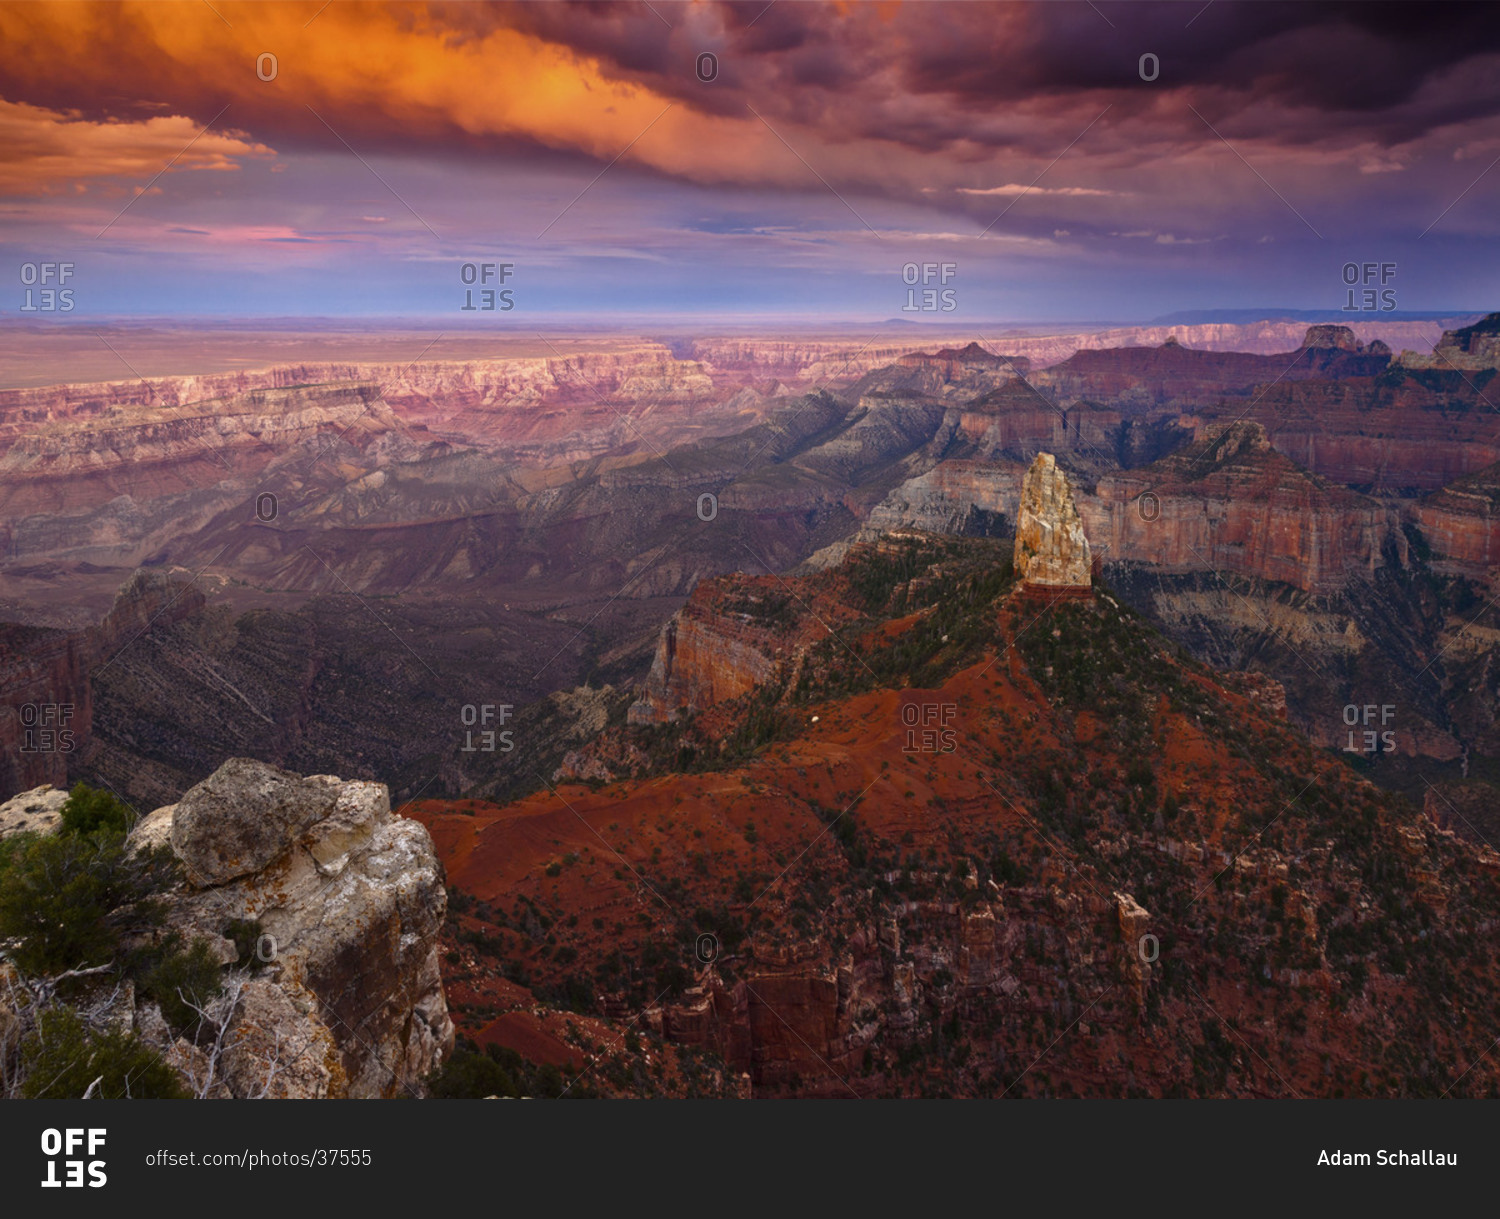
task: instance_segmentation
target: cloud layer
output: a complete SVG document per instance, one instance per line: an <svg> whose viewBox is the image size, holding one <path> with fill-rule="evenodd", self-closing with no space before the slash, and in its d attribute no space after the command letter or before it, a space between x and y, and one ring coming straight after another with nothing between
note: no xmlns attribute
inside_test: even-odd
<svg viewBox="0 0 1500 1219"><path fill-rule="evenodd" d="M689 246L743 253L748 242L787 269L897 265L920 243L987 241L969 257L1085 261L1101 269L1151 253L1164 276L1185 259L1218 259L1222 279L1253 246L1260 263L1299 242L1321 242L1335 261L1401 246L1443 218L1416 253L1432 261L1444 239L1468 241L1467 271L1429 268L1435 286L1493 266L1499 211L1486 169L1500 154L1500 6L1327 4L893 3L362 3L123 0L119 3L0 3L0 193L21 233L94 231L152 179L164 196L130 209L113 238L192 257L191 240L252 249L276 242L421 261L433 236L530 245L537 264L604 257L660 264Z"/></svg>

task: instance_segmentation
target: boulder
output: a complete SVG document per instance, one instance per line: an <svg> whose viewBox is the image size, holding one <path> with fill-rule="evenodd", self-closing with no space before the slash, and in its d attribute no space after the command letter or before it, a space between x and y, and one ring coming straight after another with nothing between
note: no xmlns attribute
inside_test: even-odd
<svg viewBox="0 0 1500 1219"><path fill-rule="evenodd" d="M159 834L161 814L170 813L170 841L180 855L190 850L188 883L167 918L185 940L202 937L221 947L230 922L260 923L257 973L241 995L233 1026L240 1029L237 1074L228 1084L235 1095L257 1095L276 1047L297 1046L298 1069L270 1085L270 1095L378 1097L420 1093L424 1079L450 1051L455 1037L439 973L437 940L446 912L445 877L425 826L393 814L384 784L325 776L304 778L236 758L184 796L174 810L157 810L136 832ZM327 1040L328 1054L313 1048L313 1024ZM253 870L243 870L248 860L265 860Z"/></svg>
<svg viewBox="0 0 1500 1219"><path fill-rule="evenodd" d="M56 832L61 822L61 808L68 798L68 792L54 787L50 784L44 784L17 795L0 805L0 838L26 832L49 834Z"/></svg>
<svg viewBox="0 0 1500 1219"><path fill-rule="evenodd" d="M256 873L278 860L290 847L299 832L328 815L337 799L336 786L325 776L307 779L254 760L235 758L224 763L214 774L188 791L177 805L171 827L171 845L186 865L190 881L199 887L219 884Z"/></svg>
<svg viewBox="0 0 1500 1219"><path fill-rule="evenodd" d="M316 998L298 987L254 979L245 985L232 1016L225 1042L222 1066L225 1085L234 1097L244 1099L326 1099L347 1096L348 1090L339 1047L330 1030L317 1018Z"/></svg>
<svg viewBox="0 0 1500 1219"><path fill-rule="evenodd" d="M128 849L133 852L171 845L171 833L176 805L169 805L158 809L140 819L128 834L126 844Z"/></svg>

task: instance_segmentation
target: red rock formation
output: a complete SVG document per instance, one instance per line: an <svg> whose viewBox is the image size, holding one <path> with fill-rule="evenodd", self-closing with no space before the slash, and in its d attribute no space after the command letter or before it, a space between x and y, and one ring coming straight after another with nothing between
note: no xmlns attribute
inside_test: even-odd
<svg viewBox="0 0 1500 1219"><path fill-rule="evenodd" d="M1337 588L1352 576L1369 574L1381 561L1381 546L1391 526L1385 507L1309 473L1273 449L1259 423L1203 428L1202 439L1151 465L1101 476L1093 492L1074 488L1074 498L1086 533L1104 562L1139 561L1173 573L1216 570L1291 584L1306 590ZM975 509L1017 520L1023 468L1010 462L951 461L901 485L871 512L864 536L871 539L880 531L915 527L936 532L962 532Z"/></svg>
<svg viewBox="0 0 1500 1219"><path fill-rule="evenodd" d="M1275 448L1314 472L1336 481L1380 492L1431 491L1500 460L1500 444L1489 421L1494 413L1490 401L1500 360L1500 314L1492 314L1470 326L1444 333L1431 356L1407 351L1382 374L1361 376L1358 364L1366 355L1340 355L1342 370L1313 380L1292 374L1242 390L1243 405L1233 397L1197 410L1205 420L1250 418L1262 424Z"/></svg>
<svg viewBox="0 0 1500 1219"><path fill-rule="evenodd" d="M1058 334L946 332L934 327L929 338L894 339L878 334L857 339L812 337L797 340L771 335L700 338L690 344L690 355L721 371L762 378L793 380L850 379L890 364L907 353L947 343L962 345L978 339L987 349L1007 356L1027 358L1037 368L1055 366L1081 351L1143 347L1155 348L1170 341L1206 352L1253 353L1264 355L1293 351L1308 332L1305 324L1292 321L1262 321L1247 323L1160 324ZM1437 322L1392 322L1376 319L1352 323L1350 328L1366 345L1381 340L1391 348L1430 348L1443 331Z"/></svg>
<svg viewBox="0 0 1500 1219"><path fill-rule="evenodd" d="M1031 365L1025 357L997 356L975 342L961 349L942 349L935 352L915 352L902 355L894 363L865 375L849 389L850 395L861 398L882 396L923 397L937 400L965 402L981 398L1025 376Z"/></svg>
<svg viewBox="0 0 1500 1219"><path fill-rule="evenodd" d="M828 627L793 604L780 578L736 575L698 583L686 604L664 625L641 698L628 709L631 724L665 723L739 697L776 678L787 679L795 674L798 661L809 645L827 636ZM836 622L850 617L848 609L819 601L825 621Z"/></svg>
<svg viewBox="0 0 1500 1219"><path fill-rule="evenodd" d="M923 672L922 688L891 689L841 649L808 663L811 682L786 733L735 767L673 774L670 761L633 780L543 792L504 807L424 805L452 884L490 910L478 927L493 956L527 972L538 993L579 990L620 1023L714 1050L761 1095L1384 1095L1488 1090L1498 1068L1473 1054L1493 1039L1500 976L1462 928L1492 902L1476 849L1438 831L1307 742L1277 713L1274 683L1237 678L1228 684L1181 660L1104 598L1057 608L1045 623L1005 592L946 619L956 637L888 620L845 642L879 673ZM994 568L996 543L946 539L928 552L950 608ZM951 752L903 749L903 707L950 707L961 729ZM724 937L677 983L659 982L650 965L712 927ZM1427 950L1468 971L1460 990L1403 966L1421 923ZM1408 1057L1400 1030L1412 1026L1456 1056L1435 1081ZM807 604L834 586L834 571L787 579ZM658 746L705 744L695 728L657 729L648 738ZM873 565L850 589L890 574L872 549L850 559ZM1250 836L1297 801L1274 835ZM1192 991L1170 985L1177 968L1191 971ZM996 632L980 648L968 631L983 624ZM1481 1082L1454 1082L1472 1062Z"/></svg>
<svg viewBox="0 0 1500 1219"><path fill-rule="evenodd" d="M1485 374L1466 374L1451 370L1411 371L1394 367L1379 378L1285 381L1258 387L1242 401L1231 398L1196 411L1200 425L1242 418L1260 423L1277 450L1326 479L1378 492L1431 491L1500 460L1500 445L1484 395L1493 393L1480 380Z"/></svg>
<svg viewBox="0 0 1500 1219"><path fill-rule="evenodd" d="M1361 348L1351 327L1315 325L1305 334L1302 347L1274 355L1197 351L1170 342L1157 348L1129 347L1101 351L1084 350L1030 379L1065 407L1091 400L1145 418L1176 417L1197 428L1250 418L1263 426L1274 447L1313 472L1352 486L1399 493L1437 488L1500 459L1500 443L1487 423L1490 379L1495 376L1494 337L1482 322L1461 331L1447 332L1438 347L1443 356L1420 357L1408 352L1393 364L1387 345L1374 340ZM1093 442L1104 455L1110 446Z"/></svg>
<svg viewBox="0 0 1500 1219"><path fill-rule="evenodd" d="M1430 355L1407 351L1402 353L1401 362L1405 367L1480 371L1500 369L1500 313L1491 313L1468 327L1445 332Z"/></svg>
<svg viewBox="0 0 1500 1219"><path fill-rule="evenodd" d="M1202 440L1148 467L1101 477L1094 500L1084 499L1080 508L1090 535L1107 544L1107 560L1146 562L1163 571L1220 570L1290 584L1307 591L1337 588L1356 573L1368 575L1381 560L1381 543L1388 527L1385 510L1374 502L1308 473L1274 450L1260 424L1244 423L1206 429Z"/></svg>
<svg viewBox="0 0 1500 1219"><path fill-rule="evenodd" d="M1011 369L1021 377L1030 372L1030 361L1025 358L996 355L976 342L971 342L961 349L945 348L932 352L911 352L900 357L896 363L905 367L935 367L941 369L946 380L955 380L974 368Z"/></svg>
<svg viewBox="0 0 1500 1219"><path fill-rule="evenodd" d="M1423 500L1414 509L1417 525L1431 549L1434 560L1440 567L1485 579L1500 563L1500 465L1494 465L1458 480Z"/></svg>
<svg viewBox="0 0 1500 1219"><path fill-rule="evenodd" d="M1352 329L1348 325L1320 324L1309 327L1302 343L1302 348L1327 349L1335 349L1343 351L1358 352L1362 347ZM1380 353L1389 356L1389 346L1381 342L1380 347L1385 349Z"/></svg>
<svg viewBox="0 0 1500 1219"><path fill-rule="evenodd" d="M1013 454L1028 461L1040 451L1113 454L1123 417L1120 411L1086 402L1076 402L1059 408L1029 383L1017 380L959 409L957 421L959 433L987 452Z"/></svg>
<svg viewBox="0 0 1500 1219"><path fill-rule="evenodd" d="M1359 347L1347 327L1315 326L1308 330L1299 349L1271 354L1198 351L1170 341L1158 347L1123 347L1106 350L1083 350L1032 378L1037 385L1053 393L1062 405L1092 399L1138 411L1173 406L1189 409L1247 387L1284 380L1331 379L1372 376L1384 370L1390 362L1390 349L1383 344L1373 349Z"/></svg>
<svg viewBox="0 0 1500 1219"><path fill-rule="evenodd" d="M714 609L711 585L700 584L686 605L664 626L641 699L630 707L628 714L631 723L669 722L684 713L693 713L716 703L746 693L771 675L781 650L778 632L773 629L755 627L749 614L730 616Z"/></svg>
<svg viewBox="0 0 1500 1219"><path fill-rule="evenodd" d="M928 472L903 482L871 511L862 536L872 540L883 532L912 528L935 533L964 533L977 512L1006 516L1013 526L1026 467L1017 462L954 459L941 462Z"/></svg>

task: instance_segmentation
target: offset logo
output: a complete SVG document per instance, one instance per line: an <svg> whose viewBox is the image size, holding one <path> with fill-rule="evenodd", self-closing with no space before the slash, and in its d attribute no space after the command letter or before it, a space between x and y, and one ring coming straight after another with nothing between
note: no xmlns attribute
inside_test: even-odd
<svg viewBox="0 0 1500 1219"><path fill-rule="evenodd" d="M900 707L900 720L906 731L902 753L949 753L957 749L957 730L952 725L958 709L957 703L923 703L906 703Z"/></svg>
<svg viewBox="0 0 1500 1219"><path fill-rule="evenodd" d="M26 703L19 710L23 733L20 751L26 753L72 752L76 744L75 735L71 725L75 709L73 704L46 704Z"/></svg>
<svg viewBox="0 0 1500 1219"><path fill-rule="evenodd" d="M75 263L69 262L26 262L20 267L20 279L24 289L24 301L19 307L19 312L71 312L74 308L74 289L61 287L73 276Z"/></svg>
<svg viewBox="0 0 1500 1219"><path fill-rule="evenodd" d="M1350 262L1343 265L1341 272L1343 282L1346 287L1346 301L1341 310L1345 312L1393 311L1397 308L1396 289L1386 286L1395 276L1398 265L1394 262L1369 262L1361 264ZM1379 288L1375 287L1377 276Z"/></svg>
<svg viewBox="0 0 1500 1219"><path fill-rule="evenodd" d="M1376 721L1376 714L1379 713L1379 723L1382 727L1393 718L1397 708L1390 704L1360 706L1351 704L1343 708L1343 723L1349 727L1348 742L1342 751L1363 754L1393 752L1396 748L1395 730L1376 731L1372 726ZM1364 728L1357 745L1355 728L1362 724Z"/></svg>
<svg viewBox="0 0 1500 1219"><path fill-rule="evenodd" d="M945 286L958 273L956 263L944 262L940 263L906 263L902 269L902 279L907 288L906 303L902 305L902 312L927 311L951 312L957 309L956 290ZM944 285L941 289L925 287L935 279ZM919 302L917 284L923 285Z"/></svg>
<svg viewBox="0 0 1500 1219"><path fill-rule="evenodd" d="M47 1128L41 1134L41 1148L46 1157L46 1177L40 1182L41 1188L99 1188L106 1184L105 1161L96 1157L106 1141L106 1128ZM80 1157L86 1144L89 1160Z"/></svg>
<svg viewBox="0 0 1500 1219"><path fill-rule="evenodd" d="M515 263L464 262L460 268L460 278L465 287L464 304L460 306L461 311L509 311L515 307L514 289L486 286L492 284L503 284L509 281L515 273Z"/></svg>
<svg viewBox="0 0 1500 1219"><path fill-rule="evenodd" d="M513 730L497 731L487 726L497 720L502 725L509 721L513 712L513 704L467 704L462 707L461 717L465 730L462 752L497 752L510 753L514 747Z"/></svg>

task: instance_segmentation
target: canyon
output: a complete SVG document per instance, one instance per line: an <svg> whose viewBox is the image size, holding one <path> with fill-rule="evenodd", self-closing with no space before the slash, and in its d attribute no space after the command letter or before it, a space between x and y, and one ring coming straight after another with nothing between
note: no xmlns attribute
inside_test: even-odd
<svg viewBox="0 0 1500 1219"><path fill-rule="evenodd" d="M1011 575L1008 542L925 537L856 544L841 563L785 580L791 612L768 615L757 644L744 635L745 584L725 576L694 595L694 619L741 650L676 661L743 677L698 694L693 714L608 728L553 787L507 805L418 801L456 888L474 899L448 929L458 1026L478 1041L522 1046L515 1015L536 1004L602 1015L714 1056L753 1096L1246 1096L1419 1095L1472 1086L1451 1077L1483 1063L1497 965L1486 938L1450 942L1434 915L1475 930L1491 925L1499 854L1454 833L1309 744L1279 713L1264 677L1217 673L1187 659L1101 587L1091 601L1034 603ZM1469 963L1450 1027L1437 1013L1457 961ZM1421 957L1401 951L1410 917L1428 927ZM845 615L814 643L804 635L837 604ZM801 664L775 670L777 644Z"/></svg>
<svg viewBox="0 0 1500 1219"><path fill-rule="evenodd" d="M173 806L234 758L376 786L429 829L453 895L438 948L461 1042L579 1070L628 1025L644 1039L590 1083L611 1095L1225 1094L1426 1094L1434 1069L1392 1046L1434 1037L1455 1062L1484 1034L1490 965L1456 943L1420 968L1390 947L1452 913L1461 928L1489 927L1500 755L1500 671L1493 665L1496 444L1487 426L1500 315L1489 315L1413 356L1396 333L1320 324L1230 351L1185 327L1059 352L1025 336L900 343L706 337L410 365L364 360L0 392L2 797L85 778L144 808ZM1432 1030L1433 996L1452 982L1442 965L1475 970L1457 1033ZM1033 1079L1023 1060L1077 1020L1094 1032L1057 1070ZM1200 998L1254 1034L1255 1057L1201 1027ZM1128 951L1147 934L1171 948L1163 965ZM1259 842L1254 834L1288 804L1297 817ZM1030 577L1043 551L1064 580Z"/></svg>
<svg viewBox="0 0 1500 1219"><path fill-rule="evenodd" d="M1486 469L1499 456L1481 422L1486 368L1438 371L1348 327L1316 325L1291 353L1215 352L1184 345L1075 350L1047 368L978 343L864 353L891 362L860 372L851 345L619 342L609 349L452 364L328 364L113 384L4 391L1 601L16 633L5 668L7 740L19 740L30 707L73 705L73 751L11 761L10 791L83 768L145 802L169 800L232 754L391 781L399 793L515 790L554 764L463 750L466 707L512 707L570 743L604 696L618 716L638 681L667 682L660 649L697 650L692 617L671 617L704 578L837 562L853 541L912 529L997 537L1014 532L1024 469L1042 452L1057 454L1097 559L1163 627L1246 668L1265 649L1298 723L1327 745L1341 736L1325 691L1398 684L1375 660L1314 687L1305 671L1401 647L1440 661L1429 670L1395 661L1423 689L1401 694L1412 722L1402 751L1447 763L1469 746L1452 713L1447 663L1466 663L1479 636L1410 587L1413 571L1482 588L1491 570ZM95 693L82 682L120 590L141 569L198 586L102 674L110 724L134 724L124 740L93 733ZM1494 319L1455 332L1437 348L1483 363ZM834 350L851 360L832 388L795 389ZM1344 590L1405 579L1408 587L1371 599ZM1282 588L1329 602L1316 612L1283 604ZM415 736L390 730L394 706L423 726ZM689 709L695 694L654 692Z"/></svg>
<svg viewBox="0 0 1500 1219"><path fill-rule="evenodd" d="M94 686L99 674L122 650L157 626L167 627L188 617L205 605L205 596L184 570L175 581L170 573L139 571L129 578L98 625L76 630L8 624L0 625L0 694L7 712L0 720L0 790L8 796L43 785L66 786L72 764L89 752L93 738Z"/></svg>

